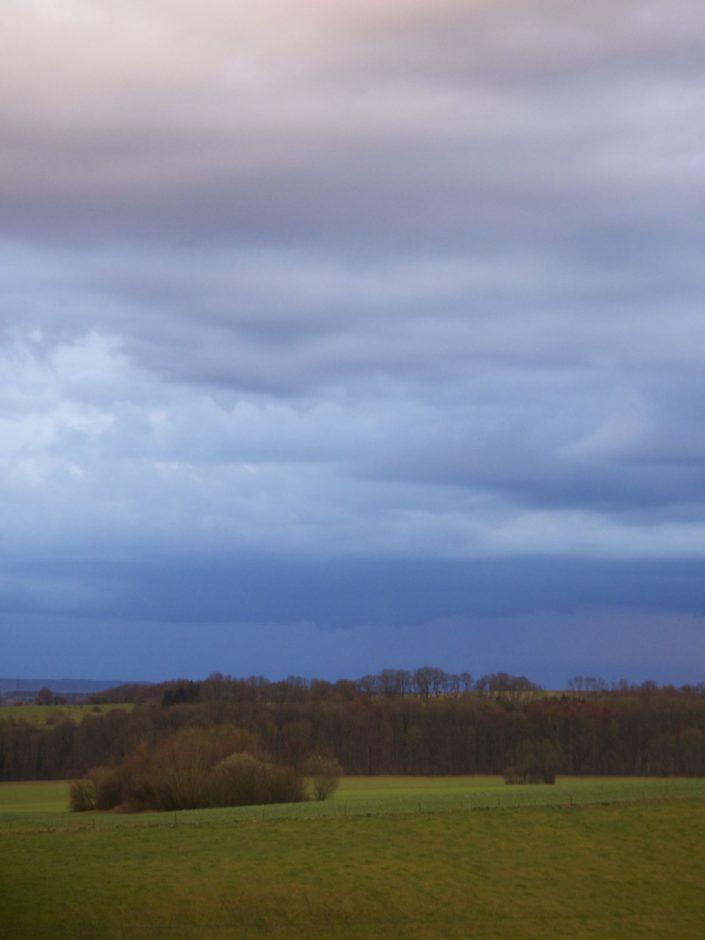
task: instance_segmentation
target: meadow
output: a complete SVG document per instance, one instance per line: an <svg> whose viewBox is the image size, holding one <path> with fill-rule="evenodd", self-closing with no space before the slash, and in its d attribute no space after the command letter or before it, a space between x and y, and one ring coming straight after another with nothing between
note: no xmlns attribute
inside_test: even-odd
<svg viewBox="0 0 705 940"><path fill-rule="evenodd" d="M68 812L68 783L64 781L36 781L0 784L0 828L68 828L99 827L199 825L217 822L255 821L298 818L305 819L354 816L449 812L463 810L558 806L570 807L588 804L644 801L692 797L705 799L705 778L559 777L553 786L522 785L506 786L501 777L486 775L440 777L402 776L344 777L336 794L329 801L184 811L177 814L149 813L125 815L99 812L74 814Z"/></svg>
<svg viewBox="0 0 705 940"><path fill-rule="evenodd" d="M116 708L126 711L131 711L135 706L131 703L121 703L117 704L80 704L46 705L27 704L17 705L6 705L0 707L0 721L23 721L38 727L57 724L68 719L78 723L90 715L104 714Z"/></svg>
<svg viewBox="0 0 705 940"><path fill-rule="evenodd" d="M705 911L705 781L564 779L554 787L505 787L498 778L347 778L330 803L140 815L68 814L65 781L0 785L0 919L5 937L24 938L135 940L148 936L190 940L204 938L397 938L495 938L598 937L701 938ZM522 790L534 792L535 805L511 805Z"/></svg>

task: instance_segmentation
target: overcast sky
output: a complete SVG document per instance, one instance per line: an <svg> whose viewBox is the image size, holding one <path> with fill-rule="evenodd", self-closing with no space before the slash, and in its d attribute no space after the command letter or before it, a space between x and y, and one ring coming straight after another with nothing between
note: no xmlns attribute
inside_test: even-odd
<svg viewBox="0 0 705 940"><path fill-rule="evenodd" d="M454 671L512 671L556 687L576 673L678 682L705 680L705 6L698 0L567 3L563 0L149 0L3 0L0 17L0 674L150 679L223 673L338 677L429 663Z"/></svg>

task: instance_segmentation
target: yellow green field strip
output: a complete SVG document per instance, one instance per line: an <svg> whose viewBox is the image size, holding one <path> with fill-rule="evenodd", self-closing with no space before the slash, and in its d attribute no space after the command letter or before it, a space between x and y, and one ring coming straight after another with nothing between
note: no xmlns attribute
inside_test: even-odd
<svg viewBox="0 0 705 940"><path fill-rule="evenodd" d="M114 709L129 711L134 710L134 703L121 703L119 704L102 704L98 705L84 704L50 705L44 706L31 704L23 705L0 706L0 721L22 721L38 727L57 724L68 719L78 723L88 716L104 714Z"/></svg>
<svg viewBox="0 0 705 940"><path fill-rule="evenodd" d="M312 819L325 817L368 816L450 812L459 810L508 809L519 807L561 806L705 797L705 778L646 778L560 777L555 785L506 786L501 777L470 776L466 777L345 777L335 797L329 801L186 811L175 814L147 813L142 814L68 813L68 782L60 781L0 784L0 827L39 828L147 826L203 825L219 822L257 821L290 818Z"/></svg>

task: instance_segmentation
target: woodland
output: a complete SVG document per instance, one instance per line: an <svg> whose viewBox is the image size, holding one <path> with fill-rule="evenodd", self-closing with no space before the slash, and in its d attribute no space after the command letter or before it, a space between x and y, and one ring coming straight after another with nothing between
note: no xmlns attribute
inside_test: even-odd
<svg viewBox="0 0 705 940"><path fill-rule="evenodd" d="M141 750L167 746L166 742L193 729L205 733L248 735L257 759L302 771L310 760L323 756L338 763L346 775L403 774L415 775L500 774L526 761L542 764L541 771L560 774L705 776L705 685L675 687L621 682L609 687L603 680L576 676L565 692L546 691L524 677L498 673L475 680L467 672L456 676L430 666L414 670L389 670L359 679L331 682L293 677L273 683L261 677L239 679L217 673L200 682L186 680L120 686L89 698L84 718L63 717L59 708L41 724L24 719L22 707L3 707L0 723L0 780L83 778L92 768L116 766Z"/></svg>

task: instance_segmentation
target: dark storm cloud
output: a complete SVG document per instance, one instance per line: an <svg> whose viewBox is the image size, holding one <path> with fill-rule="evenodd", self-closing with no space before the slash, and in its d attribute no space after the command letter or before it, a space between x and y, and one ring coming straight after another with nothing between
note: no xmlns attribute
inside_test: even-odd
<svg viewBox="0 0 705 940"><path fill-rule="evenodd" d="M481 623L482 618L570 615L577 611L634 610L705 616L705 583L703 562L610 562L547 558L441 561L430 557L410 560L382 558L310 560L260 555L203 558L197 563L184 551L117 561L83 560L79 570L66 560L47 560L28 565L7 565L1 598L2 607L30 614L54 613L64 616L174 623L312 623L327 631L367 624L383 624L400 628L454 622ZM33 589L37 583L44 585L43 595Z"/></svg>
<svg viewBox="0 0 705 940"><path fill-rule="evenodd" d="M265 672L273 678L293 673L337 679L391 666L410 668L431 661L451 671L471 670L475 676L501 668L528 675L552 688L563 687L570 675L591 673L615 680L622 676L681 682L700 681L705 650L705 619L702 564L581 564L545 559L440 564L436 558L410 565L381 558L314 566L290 560L242 558L202 565L174 557L169 561L144 558L117 565L90 563L80 571L63 563L12 572L18 581L27 577L25 603L11 599L12 618L5 632L6 653L13 663L47 663L46 675L65 657L63 636L70 635L76 645L71 658L84 674L128 676L151 680L170 675L202 676L215 669L240 675ZM31 582L63 584L63 595L41 603L31 589ZM84 578L92 599L79 602L77 582Z"/></svg>

